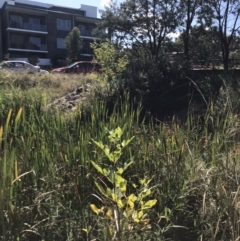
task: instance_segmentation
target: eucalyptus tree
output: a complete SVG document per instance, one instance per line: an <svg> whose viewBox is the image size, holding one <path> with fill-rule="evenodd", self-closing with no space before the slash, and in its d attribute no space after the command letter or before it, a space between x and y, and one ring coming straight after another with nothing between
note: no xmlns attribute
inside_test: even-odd
<svg viewBox="0 0 240 241"><path fill-rule="evenodd" d="M102 21L98 28L100 30L108 29L108 35L119 47L132 49L133 46L139 46L146 57L153 60L157 60L164 45L164 43L168 38L168 34L175 32L180 21L182 21L182 14L179 2L170 0L126 0L118 6L113 3L107 8L101 12Z"/></svg>
<svg viewBox="0 0 240 241"><path fill-rule="evenodd" d="M229 61L230 51L231 45L235 37L240 34L240 0L206 0L203 6L202 12L200 16L205 23L211 27L217 29L221 50L222 59L225 71L229 69Z"/></svg>

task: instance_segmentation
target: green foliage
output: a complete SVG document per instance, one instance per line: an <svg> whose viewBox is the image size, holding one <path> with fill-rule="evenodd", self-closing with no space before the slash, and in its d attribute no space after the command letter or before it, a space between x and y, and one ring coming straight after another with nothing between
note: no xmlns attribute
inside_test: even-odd
<svg viewBox="0 0 240 241"><path fill-rule="evenodd" d="M235 0L226 0L224 3L220 0L213 0L204 2L199 15L199 21L207 23L207 27L214 28L216 29L218 34L219 42L221 48L222 62L224 66L224 70L228 70L229 66L229 54L230 54L234 38L235 38L239 30L239 24L240 18L239 13L240 5L239 1Z"/></svg>
<svg viewBox="0 0 240 241"><path fill-rule="evenodd" d="M80 35L80 30L76 27L74 27L70 33L69 33L65 39L65 42L68 54L68 58L70 62L77 60L79 54L80 48L80 42L81 44Z"/></svg>
<svg viewBox="0 0 240 241"><path fill-rule="evenodd" d="M100 63L103 68L103 71L100 77L103 81L113 82L111 83L118 81L126 68L128 64L128 57L126 53L121 54L116 48L116 47L107 40L108 41L102 42L99 44L95 42L95 43L91 44L92 49L93 48L96 59L98 63Z"/></svg>
<svg viewBox="0 0 240 241"><path fill-rule="evenodd" d="M179 3L167 0L163 2L159 0L153 1L129 0L124 2L119 6L115 3L111 5L101 12L102 21L97 28L101 30L108 29L108 34L112 42L116 43L117 47L124 48L131 50L134 44L139 44L142 48L145 56L147 56L154 61L159 57L162 49L162 47L168 38L168 34L175 31L177 26L182 20L181 10L179 7Z"/></svg>
<svg viewBox="0 0 240 241"><path fill-rule="evenodd" d="M28 62L33 65L37 65L39 62L38 56L37 55L33 55L29 57L28 58Z"/></svg>
<svg viewBox="0 0 240 241"><path fill-rule="evenodd" d="M165 58L172 52L176 52L176 49L169 50L166 46L170 43L174 45L174 42L172 38L173 34L178 34L181 28L183 44L182 49L177 51L184 53L182 61L185 68L190 69L192 61L196 61L197 56L199 61L203 60L209 63L216 58L215 57L221 53L221 63L227 71L229 64L230 53L234 51L234 39L239 37L239 23L240 19L239 12L239 1L235 0L228 0L224 1L216 0L207 1L193 0L182 0L175 2L168 0L163 1L157 0L153 1L139 0L127 0L119 4L112 0L108 7L101 11L101 15L102 21L98 24L95 32L97 36L103 39L108 38L122 51L127 49L131 58L135 58L139 61L150 59L152 62L156 62L160 59ZM191 41L191 33L197 21L198 28L200 26L205 29L215 32L214 41L205 41L202 37L196 38L196 42ZM140 57L135 55L134 45L139 45L142 53Z"/></svg>
<svg viewBox="0 0 240 241"><path fill-rule="evenodd" d="M150 209L157 203L157 199L148 199L152 192L149 186L150 180L143 179L139 180L139 188L135 183L131 183L132 186L137 189L135 193L128 194L127 185L128 181L123 176L128 167L134 163L132 161L120 163L120 158L121 158L123 149L127 147L134 137L127 140L121 140L122 133L122 129L119 127L109 133L108 137L110 144L109 146L100 142L94 141L95 144L103 151L109 162L107 163L103 163L102 166L106 166L106 168L99 166L97 162L91 161L93 167L105 177L108 180L109 184L108 186L103 179L96 179L95 184L100 194L99 199L104 200L102 208L98 208L93 204L90 205L91 210L98 215L99 215L108 220L108 239L115 240L125 240L129 235L132 230L137 231L141 231L151 228L150 221L146 210Z"/></svg>
<svg viewBox="0 0 240 241"><path fill-rule="evenodd" d="M187 121L183 123L178 122L176 116L168 122L149 119L144 123L140 121L141 109L138 102L131 103L127 97L117 99L110 113L106 99L98 99L91 105L88 113L81 107L77 107L76 111L64 113L48 107L49 97L58 87L51 82L53 77L38 82L44 85L22 89L14 87L15 78L10 78L7 72L1 75L0 104L0 241L18 240L22 241L37 240L69 241L74 240L94 240L109 241L117 227L115 215L120 213L118 227L126 230L124 241L160 241L167 240L182 241L205 240L236 240L240 237L239 228L240 219L239 208L240 197L239 180L240 167L239 160L240 156L239 85L239 79L224 79L218 101L208 103L207 109L189 110ZM71 82L74 77L69 78L61 74L62 81L56 77L56 83ZM122 131L115 129L116 125L122 127ZM154 205L148 200L158 200ZM89 142L90 138L100 141ZM106 136L106 129L111 130ZM116 186L114 191L112 182ZM34 79L38 77L30 75Z"/></svg>

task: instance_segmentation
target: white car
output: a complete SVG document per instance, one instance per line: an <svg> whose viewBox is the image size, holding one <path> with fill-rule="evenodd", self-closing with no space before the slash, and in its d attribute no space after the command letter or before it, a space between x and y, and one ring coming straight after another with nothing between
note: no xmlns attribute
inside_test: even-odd
<svg viewBox="0 0 240 241"><path fill-rule="evenodd" d="M41 69L40 68L40 73L43 74L49 74L49 71Z"/></svg>
<svg viewBox="0 0 240 241"><path fill-rule="evenodd" d="M17 61L11 60L13 61L4 61L1 63L0 64L0 70L3 69L15 71L27 71L29 73L36 73L40 72L40 68L39 66L35 66L25 61Z"/></svg>

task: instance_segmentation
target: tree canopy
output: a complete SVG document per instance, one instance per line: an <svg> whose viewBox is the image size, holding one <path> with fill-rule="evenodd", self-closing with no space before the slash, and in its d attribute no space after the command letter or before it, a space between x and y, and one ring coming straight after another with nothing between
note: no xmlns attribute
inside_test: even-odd
<svg viewBox="0 0 240 241"><path fill-rule="evenodd" d="M145 54L150 58L158 58L161 49L169 34L176 31L178 24L178 22L182 17L179 4L177 2L169 0L162 1L158 0L148 1L150 0L127 0L118 6L114 4L102 11L103 22L99 26L100 29L108 28L108 34L111 38L118 46L126 48L131 48L133 44L137 44L141 46Z"/></svg>
<svg viewBox="0 0 240 241"><path fill-rule="evenodd" d="M81 44L80 36L80 32L79 28L75 27L74 27L70 33L69 33L65 39L65 42L68 54L68 58L70 62L71 62L77 59L80 49L80 42Z"/></svg>
<svg viewBox="0 0 240 241"><path fill-rule="evenodd" d="M166 47L171 41L174 46L174 41L171 40L171 35L177 33L181 36L183 43L182 51L187 62L192 61L192 53L198 51L195 46L199 46L201 50L204 44L206 50L210 48L218 49L221 53L222 62L225 69L228 69L230 55L233 39L239 37L240 31L240 0L180 0L176 1L168 0L126 0L119 5L113 2L101 12L102 21L98 26L99 33L102 33L102 37L109 37L114 44L120 49L129 49L134 55L137 45L144 58L152 59L155 62L162 57L162 53L166 53ZM197 39L192 38L197 29L201 29L206 30L203 37L199 40L201 44L196 42ZM214 34L214 41L208 43L210 32ZM209 58L216 58L209 54ZM203 41L204 36L207 38Z"/></svg>

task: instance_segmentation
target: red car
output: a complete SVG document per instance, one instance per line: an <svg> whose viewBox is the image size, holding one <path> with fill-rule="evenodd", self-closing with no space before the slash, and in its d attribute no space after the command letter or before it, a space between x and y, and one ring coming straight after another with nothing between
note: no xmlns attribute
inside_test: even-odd
<svg viewBox="0 0 240 241"><path fill-rule="evenodd" d="M78 61L80 62L75 62L68 66L54 69L50 72L55 73L82 73L84 74L94 72L101 72L102 67L101 66L100 64L88 61Z"/></svg>

